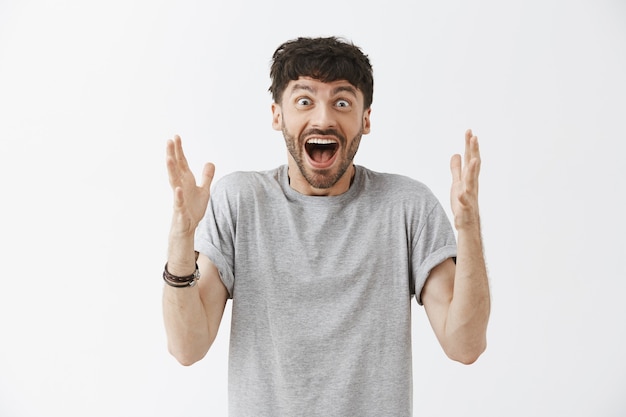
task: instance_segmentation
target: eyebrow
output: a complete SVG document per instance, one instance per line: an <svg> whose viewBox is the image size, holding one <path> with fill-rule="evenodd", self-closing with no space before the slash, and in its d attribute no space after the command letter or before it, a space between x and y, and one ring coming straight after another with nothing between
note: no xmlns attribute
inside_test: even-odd
<svg viewBox="0 0 626 417"><path fill-rule="evenodd" d="M333 95L337 94L341 92L347 92L355 96L356 98L357 94L357 89L351 85L347 85L349 86L339 86L332 90Z"/></svg>
<svg viewBox="0 0 626 417"><path fill-rule="evenodd" d="M339 86L333 89L331 93L335 95L341 92L347 92L351 94L356 97L357 95L357 89L351 85L344 86ZM297 83L295 83L291 90L292 93L296 91L301 90L307 91L313 94L316 94L316 89L308 85Z"/></svg>
<svg viewBox="0 0 626 417"><path fill-rule="evenodd" d="M315 89L307 85L303 84L299 84L297 83L296 85L295 83L291 89L291 91L292 93L299 90L304 90L313 93L315 93Z"/></svg>

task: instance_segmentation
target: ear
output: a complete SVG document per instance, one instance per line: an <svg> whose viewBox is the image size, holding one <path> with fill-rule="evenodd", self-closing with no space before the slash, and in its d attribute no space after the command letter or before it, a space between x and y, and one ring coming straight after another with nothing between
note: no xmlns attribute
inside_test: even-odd
<svg viewBox="0 0 626 417"><path fill-rule="evenodd" d="M371 107L364 111L363 118L363 130L362 134L369 134L371 129L370 122Z"/></svg>
<svg viewBox="0 0 626 417"><path fill-rule="evenodd" d="M272 126L274 130L281 131L282 129L282 110L280 105L274 102L271 106L272 116Z"/></svg>

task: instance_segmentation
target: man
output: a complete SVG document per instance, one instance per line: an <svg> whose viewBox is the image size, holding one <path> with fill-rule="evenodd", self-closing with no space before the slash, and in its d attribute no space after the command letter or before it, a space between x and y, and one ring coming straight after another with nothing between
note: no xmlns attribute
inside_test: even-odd
<svg viewBox="0 0 626 417"><path fill-rule="evenodd" d="M179 136L167 144L167 167L175 199L166 268L163 307L170 352L185 366L198 361L206 354L216 335L227 300L232 297L232 320L229 371L229 408L231 416L412 416L412 394L410 302L413 295L424 307L441 346L450 358L469 365L485 350L490 298L482 247L478 203L479 152L477 138L466 131L464 164L460 155L452 156L451 204L458 241L440 203L423 184L403 176L377 173L352 163L363 134L369 133L373 86L372 69L368 59L357 46L336 38L300 38L284 43L275 52L271 69L272 128L282 131L288 151L288 164L269 171L234 173L223 177L209 193L215 166L206 164L199 187L187 164Z"/></svg>

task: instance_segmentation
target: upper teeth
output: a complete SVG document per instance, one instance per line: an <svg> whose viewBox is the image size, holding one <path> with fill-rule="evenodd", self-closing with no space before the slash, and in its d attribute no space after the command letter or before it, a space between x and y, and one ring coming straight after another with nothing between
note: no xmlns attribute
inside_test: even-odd
<svg viewBox="0 0 626 417"><path fill-rule="evenodd" d="M337 141L330 139L316 138L312 138L307 141L307 143L322 145L334 144Z"/></svg>

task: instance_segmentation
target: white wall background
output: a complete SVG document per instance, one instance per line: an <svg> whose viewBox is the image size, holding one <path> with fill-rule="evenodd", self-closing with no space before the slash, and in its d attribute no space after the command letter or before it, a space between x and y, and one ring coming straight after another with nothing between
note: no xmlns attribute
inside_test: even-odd
<svg viewBox="0 0 626 417"><path fill-rule="evenodd" d="M437 344L421 308L414 308L415 416L626 416L626 270L625 137L626 107L626 3L620 0L470 1L411 2L405 1L172 1L0 0L0 416L120 416L225 416L229 310L214 346L204 361L185 369L166 352L160 302L171 202L164 161L165 140L180 133L197 173L207 159L216 163L218 177L236 169L268 169L286 161L282 137L270 127L269 59L280 42L301 35L340 35L350 38L370 55L377 76L370 134L363 142L356 162L377 170L403 173L426 182L448 206L449 155L462 151L463 131L470 126L480 138L483 156L481 195L484 237L494 299L488 350L471 368L448 361Z"/></svg>

